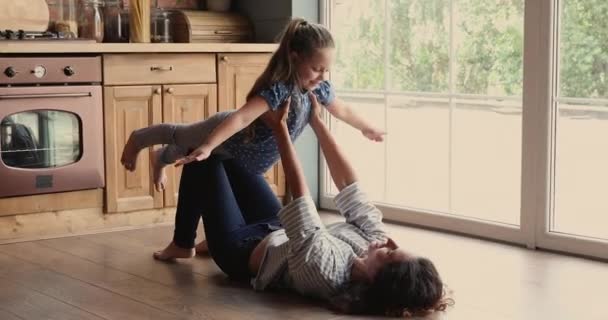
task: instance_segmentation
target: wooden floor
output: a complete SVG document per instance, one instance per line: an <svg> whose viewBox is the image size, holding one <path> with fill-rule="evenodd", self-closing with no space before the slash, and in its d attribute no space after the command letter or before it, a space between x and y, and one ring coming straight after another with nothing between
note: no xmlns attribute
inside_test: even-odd
<svg viewBox="0 0 608 320"><path fill-rule="evenodd" d="M209 258L195 258L168 265L151 259L151 253L167 244L172 234L172 227L153 228L11 244L0 245L0 319L117 319L121 320L140 319L362 319L367 317L351 317L333 313L320 305L293 295L258 293L229 282ZM457 304L446 312L433 315L428 319L473 319L496 320L517 319L553 319L608 320L608 264L584 259L537 251L453 235L401 226L390 225L389 229L398 243L434 260L452 291ZM337 217L324 214L324 221L335 221Z"/></svg>

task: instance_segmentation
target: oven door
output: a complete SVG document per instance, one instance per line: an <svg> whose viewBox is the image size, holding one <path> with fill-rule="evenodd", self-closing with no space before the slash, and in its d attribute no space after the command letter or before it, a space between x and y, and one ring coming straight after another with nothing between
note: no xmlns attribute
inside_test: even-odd
<svg viewBox="0 0 608 320"><path fill-rule="evenodd" d="M20 87L0 88L0 178L0 197L15 196L76 190L99 188L104 186L103 138L103 126L101 86L50 86L48 87Z"/></svg>

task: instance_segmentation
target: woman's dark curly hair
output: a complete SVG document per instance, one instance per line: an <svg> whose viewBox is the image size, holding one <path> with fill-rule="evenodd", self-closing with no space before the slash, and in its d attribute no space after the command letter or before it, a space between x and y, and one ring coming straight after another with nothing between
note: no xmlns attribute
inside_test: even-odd
<svg viewBox="0 0 608 320"><path fill-rule="evenodd" d="M342 312L361 314L371 314L403 317L424 315L436 311L442 311L454 303L453 299L446 297L446 289L433 263L427 258L419 257L404 261L387 264L377 273L374 280L371 284L361 283L352 283L340 294L331 300L332 307Z"/></svg>

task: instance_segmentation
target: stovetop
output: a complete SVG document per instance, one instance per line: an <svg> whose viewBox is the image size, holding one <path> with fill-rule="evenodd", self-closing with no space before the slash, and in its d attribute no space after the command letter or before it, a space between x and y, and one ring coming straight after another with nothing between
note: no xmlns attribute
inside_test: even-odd
<svg viewBox="0 0 608 320"><path fill-rule="evenodd" d="M23 40L27 41L44 40L73 40L72 33L68 34L60 32L49 32L51 31L41 32L30 31L18 30L17 31L11 30L0 31L0 41L7 40Z"/></svg>

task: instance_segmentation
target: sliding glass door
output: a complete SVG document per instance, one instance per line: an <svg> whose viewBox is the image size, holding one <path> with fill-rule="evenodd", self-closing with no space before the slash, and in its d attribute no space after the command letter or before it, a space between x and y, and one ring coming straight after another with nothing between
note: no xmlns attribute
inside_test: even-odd
<svg viewBox="0 0 608 320"><path fill-rule="evenodd" d="M545 216L540 218L537 229L538 246L604 258L608 258L608 165L608 27L605 18L608 14L608 2L599 0L561 0L547 3L540 7L540 12L553 12L545 19L552 42L539 50L552 56L550 68L549 84L551 89L548 110L548 124L549 132L547 140L549 152L545 162L547 167L549 185L547 189L548 203Z"/></svg>
<svg viewBox="0 0 608 320"><path fill-rule="evenodd" d="M332 132L353 162L363 186L389 219L524 244L599 256L607 256L608 222L608 202L602 196L608 193L608 120L607 103L608 87L608 26L602 17L608 13L608 2L599 0L539 1L509 0L335 0L323 2L322 12L337 41L337 58L330 76L338 95L373 124L387 131L385 143L370 142L358 131L333 118L328 119ZM325 166L321 166L321 205L327 208L333 208L331 199L337 193Z"/></svg>

